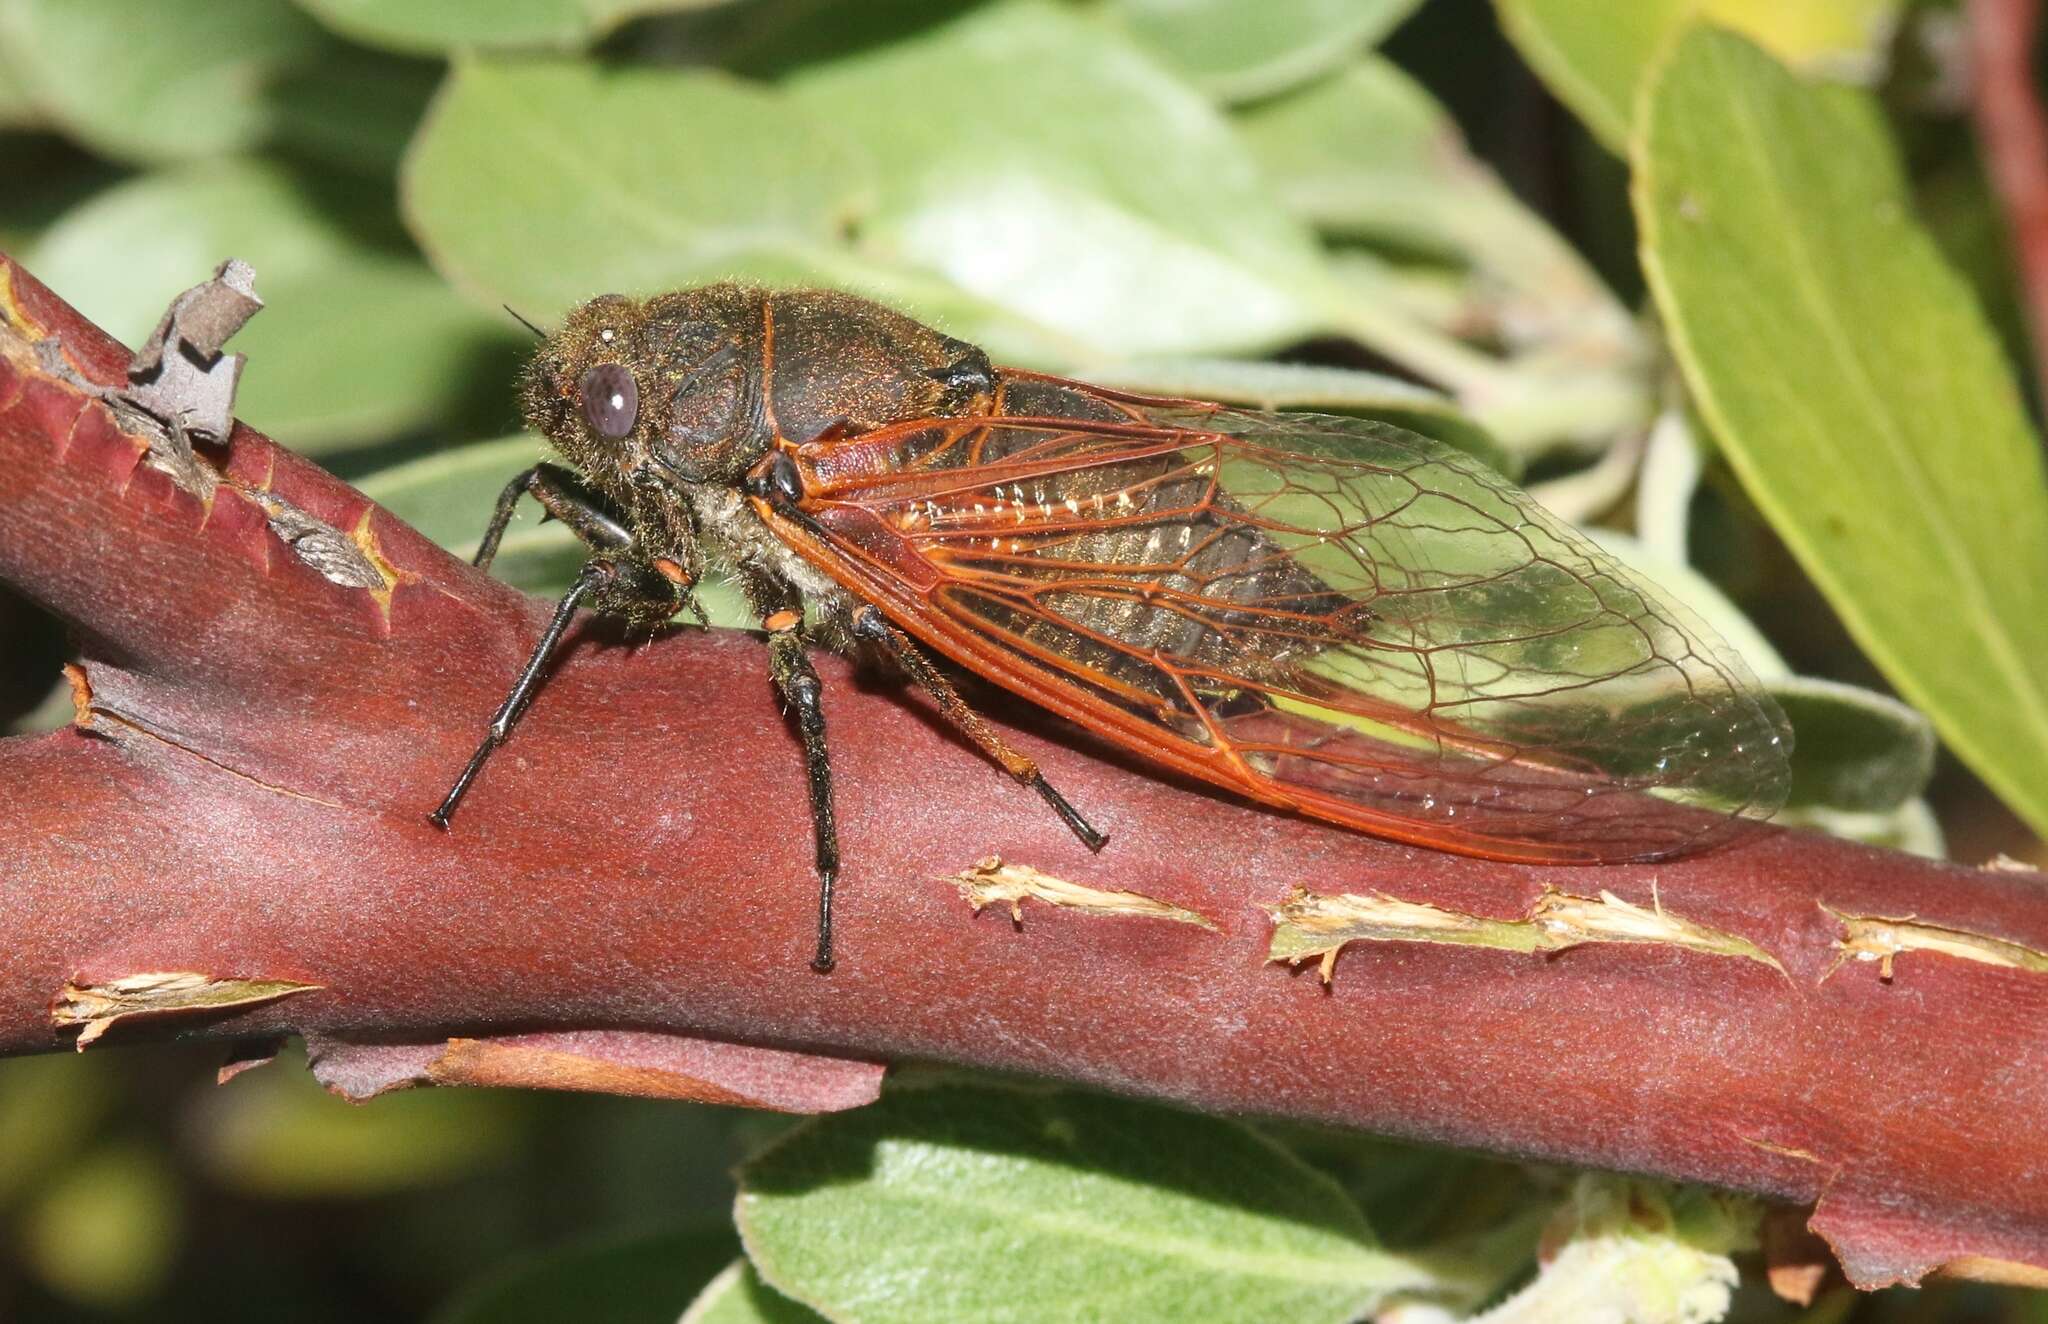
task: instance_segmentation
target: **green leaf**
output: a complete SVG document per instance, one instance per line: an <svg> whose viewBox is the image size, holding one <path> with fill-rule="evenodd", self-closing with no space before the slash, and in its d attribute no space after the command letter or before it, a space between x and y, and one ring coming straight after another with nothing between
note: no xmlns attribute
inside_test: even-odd
<svg viewBox="0 0 2048 1324"><path fill-rule="evenodd" d="M1946 842L1938 820L1924 798L1914 798L1885 813L1853 813L1817 807L1783 811L1775 821L1782 826L1810 829L1868 845L1920 855L1930 859L1947 858Z"/></svg>
<svg viewBox="0 0 2048 1324"><path fill-rule="evenodd" d="M431 1324L609 1324L672 1324L687 1304L737 1252L736 1239L729 1225L722 1224L697 1230L592 1240L515 1262L467 1288L431 1317Z"/></svg>
<svg viewBox="0 0 2048 1324"><path fill-rule="evenodd" d="M1236 123L1262 171L1291 213L1336 238L1378 244L1401 260L1429 257L1438 289L1420 286L1418 266L1397 267L1347 248L1337 259L1337 326L1383 354L1447 386L1512 449L1547 447L1561 440L1602 445L1646 415L1647 348L1633 318L1571 247L1525 206L1467 149L1454 121L1426 91L1387 60L1369 55L1301 91L1239 111ZM1498 363L1457 345L1429 342L1455 333L1500 344L1510 357Z"/></svg>
<svg viewBox="0 0 2048 1324"><path fill-rule="evenodd" d="M1863 688L1817 678L1797 676L1743 613L1710 581L1688 566L1664 559L1633 538L1603 529L1590 529L1587 533L1604 549L1691 609L1749 665L1793 726L1792 783L1785 807L1788 812L1819 809L1858 814L1889 813L1922 792L1931 777L1935 747L1933 728L1920 712L1887 696Z"/></svg>
<svg viewBox="0 0 2048 1324"><path fill-rule="evenodd" d="M1447 443L1511 478L1519 476L1520 461L1442 393L1385 374L1330 366L1250 360L1190 358L1164 358L1117 363L1083 370L1084 380L1134 391L1231 403L1268 411L1303 410L1377 418Z"/></svg>
<svg viewBox="0 0 2048 1324"><path fill-rule="evenodd" d="M647 294L735 275L812 277L831 261L838 233L868 181L859 157L829 126L773 93L710 71L610 67L591 62L475 58L458 59L405 162L401 197L410 228L441 271L487 304L507 300L541 321L602 292Z"/></svg>
<svg viewBox="0 0 2048 1324"><path fill-rule="evenodd" d="M460 415L480 379L508 413L517 330L470 307L404 248L374 243L308 180L271 163L232 160L186 166L117 184L67 214L48 231L26 260L39 276L114 335L139 345L175 294L205 279L228 256L251 262L266 307L230 345L249 359L237 398L237 415L298 450L313 454L383 438L432 421Z"/></svg>
<svg viewBox="0 0 2048 1324"><path fill-rule="evenodd" d="M749 1261L742 1258L733 1262L710 1283L676 1324L822 1324L823 1316L767 1287Z"/></svg>
<svg viewBox="0 0 2048 1324"><path fill-rule="evenodd" d="M1830 0L1826 3L1787 3L1783 0L1496 0L1503 26L1524 57L1552 89L1616 153L1626 152L1641 83L1661 50L1683 26L1697 17L1742 31L1791 62L1844 79L1873 82L1882 69L1881 54L1903 8L1903 0Z"/></svg>
<svg viewBox="0 0 2048 1324"><path fill-rule="evenodd" d="M334 30L355 41L403 52L437 54L462 49L575 49L591 44L629 19L645 14L702 7L723 0L428 0L297 0L298 4Z"/></svg>
<svg viewBox="0 0 2048 1324"><path fill-rule="evenodd" d="M1167 65L1210 95L1226 101L1243 101L1270 96L1323 76L1363 49L1376 44L1415 9L1421 0L1268 0L1252 6L1238 0L1111 0L1107 12Z"/></svg>
<svg viewBox="0 0 2048 1324"><path fill-rule="evenodd" d="M1929 715L1954 750L2038 831L2048 824L2048 548L2048 475L1998 346L1967 293L1914 220L1878 109L1861 93L1806 86L1744 39L1700 28L1684 37L1656 87L1635 159L1635 200L1648 276L1689 384L1744 486L1868 654L1907 700Z"/></svg>
<svg viewBox="0 0 2048 1324"><path fill-rule="evenodd" d="M1570 343L1575 361L1601 360L1614 373L1637 373L1645 354L1633 319L1572 247L1518 199L1467 147L1453 119L1425 89L1385 58L1368 55L1307 89L1245 110L1237 120L1247 145L1292 212L1332 235L1450 259L1477 276L1459 289L1457 316L1495 327L1495 337L1521 348Z"/></svg>
<svg viewBox="0 0 2048 1324"><path fill-rule="evenodd" d="M1428 1273L1379 1249L1357 1208L1333 1182L1240 1124L1124 1100L1046 1089L949 1083L899 1089L869 1108L811 1121L741 1168L737 1216L751 1259L769 1284L839 1321L1114 1319L1120 1321L1353 1320L1393 1292L1430 1285Z"/></svg>
<svg viewBox="0 0 2048 1324"><path fill-rule="evenodd" d="M1260 167L1292 211L1328 234L1452 258L1507 286L1559 321L1604 318L1601 333L1632 348L1637 338L1625 312L1569 245L1518 200L1466 146L1454 120L1425 89L1387 59L1368 55L1303 91L1247 109L1239 115L1238 124Z"/></svg>
<svg viewBox="0 0 2048 1324"><path fill-rule="evenodd" d="M1021 3L986 7L926 34L805 71L787 84L800 105L860 143L876 166L876 198L858 214L858 252L876 266L908 266L936 275L1025 321L1067 337L1089 358L1263 350L1303 336L1318 324L1314 301L1324 274L1313 238L1275 204L1229 125L1203 98L1104 27L1047 4Z"/></svg>
<svg viewBox="0 0 2048 1324"><path fill-rule="evenodd" d="M273 94L299 69L310 68L338 48L329 36L289 4L264 0L0 0L0 44L23 89L54 124L106 155L146 165L230 152L264 142L274 126Z"/></svg>
<svg viewBox="0 0 2048 1324"><path fill-rule="evenodd" d="M1777 679L1766 686L1793 725L1796 738L1792 763L1793 777L1787 809L1823 808L1856 813L1882 813L1894 810L1923 792L1934 768L1935 736L1927 717L1903 703L1864 688L1812 677Z"/></svg>
<svg viewBox="0 0 2048 1324"><path fill-rule="evenodd" d="M1637 83L1668 36L1693 8L1696 0L1495 0L1504 29L1528 63L1603 143L1618 154L1626 151Z"/></svg>
<svg viewBox="0 0 2048 1324"><path fill-rule="evenodd" d="M496 498L514 476L549 456L545 441L529 432L450 448L374 472L356 483L358 489L444 548L466 557L475 551ZM554 525L552 531L575 543L565 526Z"/></svg>
<svg viewBox="0 0 2048 1324"><path fill-rule="evenodd" d="M342 47L308 68L297 71L273 99L274 137L279 146L370 178L380 196L388 193L406 147L444 73L437 62L405 59L355 47Z"/></svg>

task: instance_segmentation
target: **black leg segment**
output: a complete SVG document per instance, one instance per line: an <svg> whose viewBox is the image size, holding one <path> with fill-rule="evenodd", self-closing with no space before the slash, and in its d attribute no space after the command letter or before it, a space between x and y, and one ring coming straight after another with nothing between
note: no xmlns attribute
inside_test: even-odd
<svg viewBox="0 0 2048 1324"><path fill-rule="evenodd" d="M1063 822L1092 851L1099 851L1107 844L1107 836L1094 828L1045 778L1033 760L1011 748L998 732L967 704L947 677L919 651L909 637L889 623L878 609L870 605L856 609L851 623L856 637L876 644L891 655L935 702L943 715L1019 781L1036 790L1056 812Z"/></svg>
<svg viewBox="0 0 2048 1324"><path fill-rule="evenodd" d="M799 614L788 609L768 617L771 675L778 690L794 713L806 755L809 799L814 833L816 871L820 885L816 952L811 966L821 973L833 968L832 931L832 899L840 862L824 716L821 708L822 685L805 652Z"/></svg>
<svg viewBox="0 0 2048 1324"><path fill-rule="evenodd" d="M549 515L564 523L595 552L623 553L632 546L633 538L607 500L587 486L573 471L550 463L540 463L520 473L502 490L472 564L487 569L494 559L520 496L531 494Z"/></svg>
<svg viewBox="0 0 2048 1324"><path fill-rule="evenodd" d="M429 821L445 831L460 801L493 751L506 740L512 729L538 689L551 656L570 623L579 604L617 579L619 572L610 562L597 558L587 563L563 596L516 681L489 724L485 736Z"/></svg>

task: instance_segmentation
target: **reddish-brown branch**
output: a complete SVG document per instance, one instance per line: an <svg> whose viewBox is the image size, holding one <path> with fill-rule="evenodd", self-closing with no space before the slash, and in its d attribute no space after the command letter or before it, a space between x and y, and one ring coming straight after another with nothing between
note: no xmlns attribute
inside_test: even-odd
<svg viewBox="0 0 2048 1324"><path fill-rule="evenodd" d="M2016 259L2035 357L2036 389L2048 391L2048 123L2036 87L2032 58L2040 22L2040 0L1969 0L1967 11L1973 115L1986 166Z"/></svg>
<svg viewBox="0 0 2048 1324"><path fill-rule="evenodd" d="M1920 918L2048 952L2048 896L2039 877L1959 868L1794 832L1761 830L1735 848L1652 867L1533 869L1441 855L1274 814L1133 768L1071 729L1011 712L1010 733L1113 838L1098 857L904 695L824 665L846 853L838 971L807 970L813 887L800 761L752 637L689 631L631 650L587 631L445 836L423 820L534 636L542 607L460 565L338 481L243 429L211 461L239 484L351 532L392 583L388 593L336 585L301 562L232 483L203 503L148 466L102 405L39 367L29 341L55 336L88 377L118 381L122 352L16 268L0 268L0 578L76 624L85 646L84 727L0 746L0 1052L68 1047L51 1000L116 992L123 977L171 972L312 986L251 1006L120 1023L107 1041L165 1029L229 1039L307 1033L330 1081L361 1093L394 1080L516 1080L828 1108L867 1096L875 1062L932 1059L1028 1071L1210 1108L1314 1118L1422 1139L1681 1177L1821 1206L1814 1220L1860 1282L1880 1283L1966 1262L2048 1263L2048 973L1923 952L1904 954L1889 983L1861 963L1826 978L1841 925L1825 911ZM1334 985L1266 961L1270 908L1295 889L1392 895L1474 915L1521 916L1549 890L1620 897L1741 936L1784 965L1652 944L1586 946L1548 956L1421 943L1357 942L1337 962ZM1217 928L1027 904L1021 928L997 906L976 917L944 878L994 854L1094 888L1133 890L1207 915Z"/></svg>

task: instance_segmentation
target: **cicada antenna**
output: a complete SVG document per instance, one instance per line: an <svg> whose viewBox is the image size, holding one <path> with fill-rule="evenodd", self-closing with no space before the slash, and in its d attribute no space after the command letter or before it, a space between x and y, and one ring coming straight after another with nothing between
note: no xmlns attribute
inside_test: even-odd
<svg viewBox="0 0 2048 1324"><path fill-rule="evenodd" d="M535 324L515 310L508 303L500 306L515 320L534 334L536 338L544 340L547 338L547 333Z"/></svg>

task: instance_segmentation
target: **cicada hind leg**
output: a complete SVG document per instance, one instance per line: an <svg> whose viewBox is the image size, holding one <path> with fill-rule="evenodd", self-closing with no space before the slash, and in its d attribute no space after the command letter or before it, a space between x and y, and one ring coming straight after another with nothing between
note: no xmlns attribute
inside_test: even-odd
<svg viewBox="0 0 2048 1324"><path fill-rule="evenodd" d="M1012 748L991 725L969 706L946 676L873 606L863 606L855 611L852 624L855 637L879 646L934 700L943 716L1019 781L1035 790L1090 851L1099 851L1107 844L1108 837L1096 829L1050 784L1033 760Z"/></svg>

